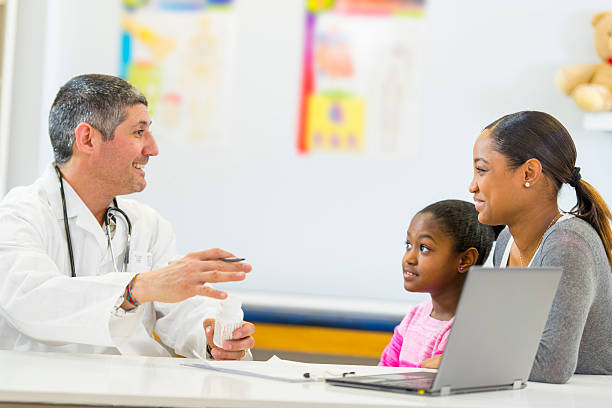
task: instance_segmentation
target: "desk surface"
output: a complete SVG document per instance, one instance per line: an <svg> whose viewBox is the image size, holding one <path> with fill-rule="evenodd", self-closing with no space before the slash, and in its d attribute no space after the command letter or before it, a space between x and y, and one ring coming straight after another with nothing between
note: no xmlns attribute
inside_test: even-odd
<svg viewBox="0 0 612 408"><path fill-rule="evenodd" d="M425 397L337 387L320 382L304 383L291 383L199 369L182 365L197 360L164 358L17 352L0 350L0 402L94 405L204 407L304 407L308 406L333 407L443 407L572 407L581 406L609 408L612 401L612 376L574 376L567 385L529 383L526 389L515 391L504 391L436 397ZM243 362L245 367L262 362Z"/></svg>

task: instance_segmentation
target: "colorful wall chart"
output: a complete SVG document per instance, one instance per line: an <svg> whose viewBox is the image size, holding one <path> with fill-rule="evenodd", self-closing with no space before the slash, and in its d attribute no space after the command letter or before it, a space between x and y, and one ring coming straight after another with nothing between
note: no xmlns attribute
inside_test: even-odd
<svg viewBox="0 0 612 408"><path fill-rule="evenodd" d="M297 149L299 153L310 153L319 151L353 153L414 153L418 136L420 73L425 0L306 0L305 33L301 101L298 129Z"/></svg>
<svg viewBox="0 0 612 408"><path fill-rule="evenodd" d="M229 115L229 99L231 83L235 32L232 0L124 0L120 75L143 92L148 99L157 137L194 142L211 147L223 148L227 138Z"/></svg>

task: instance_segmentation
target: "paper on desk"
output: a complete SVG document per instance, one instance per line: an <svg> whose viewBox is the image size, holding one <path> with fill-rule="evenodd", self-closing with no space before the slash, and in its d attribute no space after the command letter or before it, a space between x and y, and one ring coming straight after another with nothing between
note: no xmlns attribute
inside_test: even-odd
<svg viewBox="0 0 612 408"><path fill-rule="evenodd" d="M301 363L283 360L275 356L266 361L237 362L235 361L203 361L199 363L185 364L186 365L198 368L212 370L227 373L244 375L293 383L314 381L321 377L312 375L308 378L303 375L307 372L310 373L309 368L301 367Z"/></svg>
<svg viewBox="0 0 612 408"><path fill-rule="evenodd" d="M304 363L280 359L276 356L274 356L266 361L252 361L248 362L236 361L206 361L183 365L204 369L212 370L225 373L244 375L274 380L295 383L317 381L321 381L326 378L341 377L344 375L361 375L379 373L382 367L371 367L363 366L359 367L359 372L353 371L356 367L352 366L347 367L325 364L314 364ZM308 376L303 375L308 372Z"/></svg>

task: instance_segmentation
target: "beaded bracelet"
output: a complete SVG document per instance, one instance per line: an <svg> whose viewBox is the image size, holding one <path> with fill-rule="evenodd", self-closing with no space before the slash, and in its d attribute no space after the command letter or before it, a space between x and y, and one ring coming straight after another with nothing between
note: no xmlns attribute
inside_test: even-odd
<svg viewBox="0 0 612 408"><path fill-rule="evenodd" d="M136 276L138 276L138 274L136 274L129 283L125 291L125 299L131 304L135 307L138 307L140 304L134 297L132 293L133 288Z"/></svg>

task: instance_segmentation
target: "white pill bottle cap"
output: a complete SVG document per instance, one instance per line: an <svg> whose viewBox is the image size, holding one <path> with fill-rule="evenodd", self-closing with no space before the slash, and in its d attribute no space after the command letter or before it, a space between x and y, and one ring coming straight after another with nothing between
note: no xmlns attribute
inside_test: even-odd
<svg viewBox="0 0 612 408"><path fill-rule="evenodd" d="M240 298L233 296L228 295L226 299L219 302L217 306L217 319L227 321L233 321L238 320L242 321L244 314L241 308L242 302Z"/></svg>

